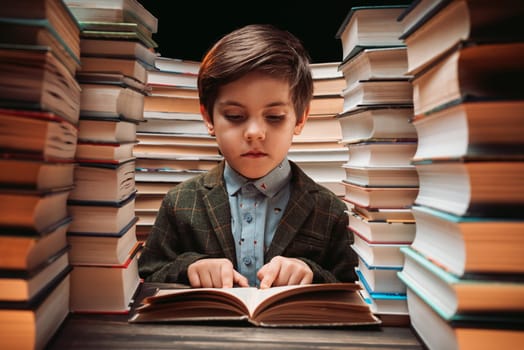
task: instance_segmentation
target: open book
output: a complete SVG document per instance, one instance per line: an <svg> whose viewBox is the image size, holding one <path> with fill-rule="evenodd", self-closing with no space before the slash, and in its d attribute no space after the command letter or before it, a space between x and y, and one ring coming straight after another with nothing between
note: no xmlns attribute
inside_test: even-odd
<svg viewBox="0 0 524 350"><path fill-rule="evenodd" d="M380 320L374 316L369 307L360 295L360 285L353 283L326 283L305 285L274 287L268 289L246 288L223 288L158 289L154 295L145 298L129 321L138 323L143 322L178 322L201 321L228 321L243 320L257 326L272 327L298 327L366 325L380 324Z"/></svg>

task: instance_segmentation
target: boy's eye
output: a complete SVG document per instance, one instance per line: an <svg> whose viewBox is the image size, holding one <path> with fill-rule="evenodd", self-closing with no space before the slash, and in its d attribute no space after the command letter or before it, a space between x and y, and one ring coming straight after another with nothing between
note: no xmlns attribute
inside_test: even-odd
<svg viewBox="0 0 524 350"><path fill-rule="evenodd" d="M268 122L274 123L279 122L285 119L285 115L269 115L265 117Z"/></svg>
<svg viewBox="0 0 524 350"><path fill-rule="evenodd" d="M246 119L243 115L227 114L224 116L228 121L233 122L241 122L245 120Z"/></svg>

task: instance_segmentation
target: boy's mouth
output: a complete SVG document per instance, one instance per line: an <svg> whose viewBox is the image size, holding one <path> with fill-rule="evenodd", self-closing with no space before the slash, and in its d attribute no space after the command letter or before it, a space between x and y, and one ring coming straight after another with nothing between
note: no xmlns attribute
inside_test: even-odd
<svg viewBox="0 0 524 350"><path fill-rule="evenodd" d="M266 153L259 151L248 151L250 152L243 153L242 156L245 157L251 157L255 158L267 156L267 153Z"/></svg>

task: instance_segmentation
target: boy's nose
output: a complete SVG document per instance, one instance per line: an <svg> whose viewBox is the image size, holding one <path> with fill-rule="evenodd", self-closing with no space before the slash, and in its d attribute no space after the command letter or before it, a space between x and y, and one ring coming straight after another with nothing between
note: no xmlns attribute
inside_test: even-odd
<svg viewBox="0 0 524 350"><path fill-rule="evenodd" d="M264 124L257 121L253 121L249 123L248 123L247 127L245 131L245 138L249 140L263 140L265 137L265 129Z"/></svg>

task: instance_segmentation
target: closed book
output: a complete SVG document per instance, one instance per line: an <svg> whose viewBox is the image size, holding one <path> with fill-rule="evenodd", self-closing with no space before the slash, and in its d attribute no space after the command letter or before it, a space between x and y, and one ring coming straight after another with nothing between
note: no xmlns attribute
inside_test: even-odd
<svg viewBox="0 0 524 350"><path fill-rule="evenodd" d="M412 247L444 269L458 276L462 276L470 274L522 274L524 270L524 238L521 233L524 229L524 220L520 218L509 219L503 218L495 218L487 216L479 217L468 217L453 215L443 211L423 206L414 205L412 210L416 220L417 231ZM494 232L504 233L499 235Z"/></svg>
<svg viewBox="0 0 524 350"><path fill-rule="evenodd" d="M81 103L80 106L82 117L89 117L89 119L98 118L104 119L109 118L118 118L127 119L131 121L138 122L143 121L144 96L142 93L130 87L124 85L93 83L82 83Z"/></svg>
<svg viewBox="0 0 524 350"><path fill-rule="evenodd" d="M468 315L473 316L479 314L485 317L491 314L495 316L504 313L524 313L524 300L522 296L524 292L524 280L518 276L492 276L474 275L466 277L459 277L448 272L409 247L400 248L405 257L404 269L399 272L400 279L411 289L436 309L440 316L446 320L459 319Z"/></svg>
<svg viewBox="0 0 524 350"><path fill-rule="evenodd" d="M402 28L397 19L407 5L384 5L380 6L352 6L337 31L335 37L340 40L342 51L342 60L348 60L363 49L370 47L393 46L402 46L403 42L399 38Z"/></svg>
<svg viewBox="0 0 524 350"><path fill-rule="evenodd" d="M524 109L524 101L520 100L507 101L480 101L459 103L437 110L432 113L416 116L412 121L418 136L418 146L412 160L459 158L470 159L490 159L518 158L524 156L524 123L522 123L522 113ZM493 118L496 114L499 118Z"/></svg>
<svg viewBox="0 0 524 350"><path fill-rule="evenodd" d="M80 45L81 51L83 56L106 57L133 59L137 59L147 67L154 67L156 58L155 53L144 44L142 42L134 40L126 40L106 38L105 39L99 38L82 38L80 41Z"/></svg>
<svg viewBox="0 0 524 350"><path fill-rule="evenodd" d="M403 265L395 266L381 266L371 265L360 256L359 257L359 262L357 267L359 278L363 278L366 280L367 288L370 292L379 293L383 293L406 294L406 285L402 282L398 276L398 272L402 270Z"/></svg>
<svg viewBox="0 0 524 350"><path fill-rule="evenodd" d="M400 243L404 244L412 242L415 236L416 228L415 222L399 222L375 221L367 219L352 211L349 216L349 222L348 227L351 231L355 232L368 241L375 243Z"/></svg>
<svg viewBox="0 0 524 350"><path fill-rule="evenodd" d="M75 172L75 188L70 192L69 200L100 201L118 202L128 197L136 191L135 182L135 164L133 160L117 164L81 163L77 165Z"/></svg>
<svg viewBox="0 0 524 350"><path fill-rule="evenodd" d="M13 153L21 153L34 158L38 158L48 160L73 160L76 149L78 131L75 125L52 113L46 113L0 109L0 123L1 129L0 148L2 152Z"/></svg>
<svg viewBox="0 0 524 350"><path fill-rule="evenodd" d="M95 201L90 201L68 200L68 210L74 218L69 228L68 232L81 233L95 233L118 234L134 217L134 201L137 194L133 193L127 198L117 202ZM93 217L97 217L96 221L91 220Z"/></svg>
<svg viewBox="0 0 524 350"><path fill-rule="evenodd" d="M448 161L432 161L415 163L419 178L419 191L414 204L426 206L460 216L522 217L521 212L524 207L524 178L522 174L524 170L524 161L472 161L450 160Z"/></svg>
<svg viewBox="0 0 524 350"><path fill-rule="evenodd" d="M131 121L126 119L114 118L106 118L108 119L93 117L95 118L81 117L79 124L79 129L78 138L83 141L104 142L116 143L131 142L136 141L136 135L137 123Z"/></svg>
<svg viewBox="0 0 524 350"><path fill-rule="evenodd" d="M68 274L70 270L67 246L50 256L41 264L30 270L24 270L0 269L0 302L29 302L45 289L49 282L59 277L63 274Z"/></svg>
<svg viewBox="0 0 524 350"><path fill-rule="evenodd" d="M368 106L349 112L339 114L337 118L340 124L342 136L341 143L346 144L350 144L368 141L412 141L417 139L417 131L411 121L413 117L413 111L412 107L406 106Z"/></svg>
<svg viewBox="0 0 524 350"><path fill-rule="evenodd" d="M80 141L78 142L75 155L76 161L83 163L106 163L117 164L127 162L134 159L133 150L137 142L122 142L118 143L104 142Z"/></svg>
<svg viewBox="0 0 524 350"><path fill-rule="evenodd" d="M134 296L137 291L140 281L138 273L138 264L137 260L139 249L133 249L128 252L126 260L123 264L107 265L85 264L76 264L71 274L71 299L70 308L72 313L119 314L126 314L130 311ZM140 243L136 248L140 248ZM97 286L97 288L92 288L92 286Z"/></svg>
<svg viewBox="0 0 524 350"><path fill-rule="evenodd" d="M518 86L524 75L521 63L524 52L524 43L512 43L480 44L475 43L471 45L466 44L456 46L453 50L442 57L427 68L413 77L413 103L415 115L427 113L461 101L478 100L500 100L511 99L518 100L524 98L524 94Z"/></svg>
<svg viewBox="0 0 524 350"><path fill-rule="evenodd" d="M67 240L71 247L69 254L70 263L74 265L82 265L86 264L101 265L119 265L124 264L126 259L128 258L129 252L136 248L137 243L136 232L136 225L138 218L134 217L120 232L113 234L82 232L81 233L69 232L67 236Z"/></svg>
<svg viewBox="0 0 524 350"><path fill-rule="evenodd" d="M44 349L51 339L53 335L57 332L62 324L69 314L70 278L70 272L60 274L60 278L54 279L39 293L29 302L12 302L0 303L0 322L2 326L0 329L0 335L2 338L2 344L5 348Z"/></svg>
<svg viewBox="0 0 524 350"><path fill-rule="evenodd" d="M411 74L415 74L424 69L461 41L467 41L479 43L516 42L522 41L523 35L520 29L522 15L524 14L524 4L517 0L504 0L500 2L462 0L460 1L440 1L434 11L430 11L427 16L422 16L418 22L413 25L411 30L404 33L401 38L408 49L408 70ZM496 56L504 59L503 55L497 53Z"/></svg>
<svg viewBox="0 0 524 350"><path fill-rule="evenodd" d="M346 87L342 92L343 98L343 106L340 112L342 113L354 111L362 107L375 106L383 106L396 105L403 106L413 104L413 86L411 82L406 79L404 80L374 80L358 81Z"/></svg>
<svg viewBox="0 0 524 350"><path fill-rule="evenodd" d="M402 267L404 262L404 257L400 250L401 247L410 245L409 243L405 244L381 243L374 243L366 241L364 238L357 233L354 233L354 242L351 246L358 256L364 260L370 265L385 268L395 268Z"/></svg>
<svg viewBox="0 0 524 350"><path fill-rule="evenodd" d="M491 317L474 316L468 319L463 319L448 321L441 317L436 310L414 291L408 288L407 293L408 308L410 312L410 321L413 328L426 347L439 350L458 349L492 349L497 348L518 349L524 341L524 325L522 321L522 316L506 316L502 315Z"/></svg>
<svg viewBox="0 0 524 350"><path fill-rule="evenodd" d="M417 141L365 141L352 144L347 144L349 156L349 158L346 164L350 166L363 166L392 167L402 167L412 165L412 159L417 149Z"/></svg>
<svg viewBox="0 0 524 350"><path fill-rule="evenodd" d="M346 163L341 165L344 172L344 177L347 182L366 187L417 187L419 184L417 172L415 166L394 167L360 166L354 166Z"/></svg>
<svg viewBox="0 0 524 350"><path fill-rule="evenodd" d="M349 202L362 207L373 208L388 208L392 209L399 208L409 208L413 203L419 191L418 187L366 187L357 185L350 183L343 179L342 182L345 188L345 194L344 198Z"/></svg>
<svg viewBox="0 0 524 350"><path fill-rule="evenodd" d="M80 86L73 75L57 58L48 47L32 46L15 46L3 45L0 49L0 70L2 77L0 84L0 106L7 108L36 110L54 113L75 125L79 118Z"/></svg>
<svg viewBox="0 0 524 350"><path fill-rule="evenodd" d="M147 69L137 58L124 58L102 57L93 57L81 56L81 67L80 71L84 73L94 72L97 73L106 73L119 72L142 83L147 83Z"/></svg>
<svg viewBox="0 0 524 350"><path fill-rule="evenodd" d="M56 254L67 246L66 233L72 218L68 217L60 220L53 225L46 231L38 232L30 234L21 234L16 230L2 230L0 237L0 269L11 270L25 270L30 271L45 263L49 257Z"/></svg>
<svg viewBox="0 0 524 350"><path fill-rule="evenodd" d="M184 74L188 74L197 75L199 71L200 67L200 61L160 56L156 56L155 61L155 66L158 70L165 71L174 72Z"/></svg>
<svg viewBox="0 0 524 350"><path fill-rule="evenodd" d="M44 191L62 187L73 186L74 182L74 176L73 178L75 164L71 162L51 162L33 159L11 158L0 158L0 168L5 170L0 173L0 187L20 188L33 190Z"/></svg>
<svg viewBox="0 0 524 350"><path fill-rule="evenodd" d="M42 191L9 189L4 189L0 190L0 209L3 214L0 219L1 230L5 232L22 232L26 233L43 232L54 226L57 222L69 216L67 209L67 199L72 187L65 187L46 192Z"/></svg>

